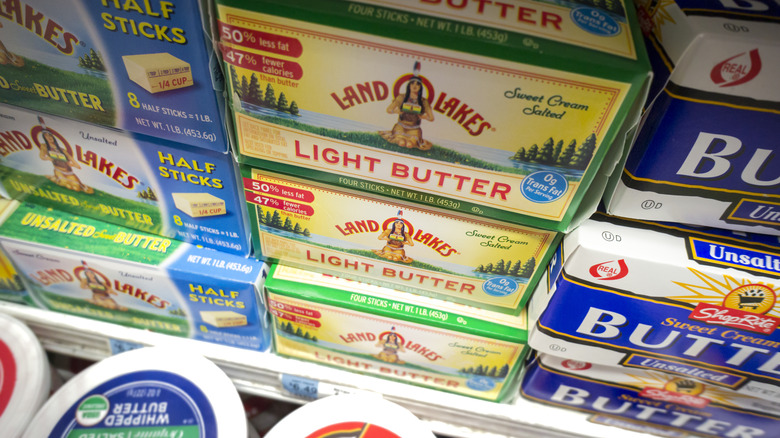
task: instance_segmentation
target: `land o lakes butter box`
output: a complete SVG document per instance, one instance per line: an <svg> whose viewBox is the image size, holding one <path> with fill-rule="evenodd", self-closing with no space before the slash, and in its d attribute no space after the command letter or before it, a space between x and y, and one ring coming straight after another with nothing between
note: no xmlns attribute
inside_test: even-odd
<svg viewBox="0 0 780 438"><path fill-rule="evenodd" d="M403 293L390 289L273 263L265 285L268 307L274 322L274 351L281 355L320 363L356 372L482 399L501 402L514 400L518 392L520 368L527 353L527 315L509 316L431 298Z"/></svg>
<svg viewBox="0 0 780 438"><path fill-rule="evenodd" d="M767 0L731 1L674 0L668 1L638 0L639 9L646 22L648 46L655 72L654 97L621 172L616 172L605 195L608 214L647 220L673 222L776 235L780 235L780 161L777 155L777 134L780 123L780 92L777 83L780 72L780 3Z"/></svg>
<svg viewBox="0 0 780 438"><path fill-rule="evenodd" d="M3 211L0 224L0 245L12 262L26 287L28 303L54 311L166 334L254 350L267 351L271 341L266 309L262 297L262 287L267 271L266 265L259 261L208 249L33 204L14 201Z"/></svg>
<svg viewBox="0 0 780 438"><path fill-rule="evenodd" d="M59 0L18 0L0 4L0 102L87 122L125 130L223 152L228 150L226 119L224 115L223 79L210 33L211 17L201 6L204 0Z"/></svg>
<svg viewBox="0 0 780 438"><path fill-rule="evenodd" d="M245 193L250 216L255 254L260 258L400 290L457 302L507 314L519 315L559 243L560 233L460 214L315 182L242 165Z"/></svg>
<svg viewBox="0 0 780 438"><path fill-rule="evenodd" d="M0 193L9 198L21 199L80 215L240 255L248 255L250 251L250 233L245 205L241 197L238 167L232 155L102 127L0 104Z"/></svg>
<svg viewBox="0 0 780 438"><path fill-rule="evenodd" d="M777 425L780 420L780 403L745 396L726 389L695 381L687 377L677 377L653 370L608 366L538 354L527 368L522 381L521 392L526 398L564 408L592 413L590 421L665 437L684 437L689 435L730 438L752 438L777 436Z"/></svg>
<svg viewBox="0 0 780 438"><path fill-rule="evenodd" d="M220 0L216 1L220 44L240 161L284 172L304 172L308 178L418 203L562 232L593 212L643 106L651 71L631 2L556 1L517 0L510 2L403 0L346 1Z"/></svg>
<svg viewBox="0 0 780 438"><path fill-rule="evenodd" d="M699 229L678 225L625 220L597 214L564 238L560 251L549 268L549 287L542 281L529 302L530 333L529 344L537 351L575 360L668 372L699 379L704 383L734 390L744 395L780 402L780 305L777 300L780 289L780 246L776 237L764 235L751 236L719 229Z"/></svg>

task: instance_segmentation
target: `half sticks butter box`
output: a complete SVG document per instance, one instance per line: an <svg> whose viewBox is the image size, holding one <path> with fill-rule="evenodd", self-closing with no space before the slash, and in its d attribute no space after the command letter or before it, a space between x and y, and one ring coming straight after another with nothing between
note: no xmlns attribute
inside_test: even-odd
<svg viewBox="0 0 780 438"><path fill-rule="evenodd" d="M510 401L516 397L519 381L518 374L527 352L527 322L525 313L517 316L502 315L440 300L414 295L287 266L274 264L265 284L269 308L274 320L275 351L282 355L313 361L353 371L492 401Z"/></svg>
<svg viewBox="0 0 780 438"><path fill-rule="evenodd" d="M628 130L636 124L649 86L650 68L630 1L601 2L604 7L568 2L517 0L511 2L388 0L360 1L217 0L219 34L241 161L288 173L305 171L311 179L423 204L561 232L594 211L609 175L623 150Z"/></svg>
<svg viewBox="0 0 780 438"><path fill-rule="evenodd" d="M246 198L252 225L254 249L258 257L304 268L461 303L509 314L519 314L556 249L561 234L404 202L283 175L242 165Z"/></svg>
<svg viewBox="0 0 780 438"><path fill-rule="evenodd" d="M270 343L270 334L267 328L267 315L261 293L267 269L265 263L200 247L28 203L13 202L3 212L0 227L0 244L15 266L27 289L29 302L46 309L166 334L255 350L266 350Z"/></svg>
<svg viewBox="0 0 780 438"><path fill-rule="evenodd" d="M687 377L675 376L652 370L600 365L545 355L538 355L526 369L521 390L524 397L563 408L580 410L594 414L590 421L668 437L683 437L689 434L728 438L752 438L777 436L777 426L780 419L780 403L745 396L727 389L696 381Z"/></svg>
<svg viewBox="0 0 780 438"><path fill-rule="evenodd" d="M248 255L250 251L250 236L245 205L241 197L237 165L231 155L79 122L0 104L0 193L9 198L23 199L46 206L140 230L240 255Z"/></svg>
<svg viewBox="0 0 780 438"><path fill-rule="evenodd" d="M676 225L624 220L597 214L563 239L562 251L549 268L551 287L546 287L541 281L529 304L529 315L533 323L529 343L535 350L568 358L605 364L691 374L709 384L736 390L746 395L780 401L780 305L777 300L780 289L780 246L776 237L763 235L745 236L719 229L700 230Z"/></svg>
<svg viewBox="0 0 780 438"><path fill-rule="evenodd" d="M654 61L658 88L621 172L615 172L614 189L608 189L607 212L616 216L708 226L757 233L780 235L780 164L777 135L780 124L780 88L776 85L780 72L780 4L771 0L723 1L682 0L668 1L639 0L638 7L647 20L649 51Z"/></svg>
<svg viewBox="0 0 780 438"><path fill-rule="evenodd" d="M222 152L228 151L227 132L224 115L223 80L209 32L211 16L201 13L201 0L57 0L16 0L0 4L0 102L16 105L69 118L162 138Z"/></svg>

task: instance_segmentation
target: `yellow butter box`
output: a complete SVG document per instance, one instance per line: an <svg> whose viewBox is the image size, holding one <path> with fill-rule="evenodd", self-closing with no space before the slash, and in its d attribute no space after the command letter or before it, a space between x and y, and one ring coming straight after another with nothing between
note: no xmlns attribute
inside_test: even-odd
<svg viewBox="0 0 780 438"><path fill-rule="evenodd" d="M509 316L435 299L403 293L389 289L282 265L273 265L265 284L268 303L274 322L275 351L282 355L312 361L361 373L493 401L510 401L518 394L519 372L527 352L527 320L525 314Z"/></svg>
<svg viewBox="0 0 780 438"><path fill-rule="evenodd" d="M151 54L129 55L122 57L129 79L151 93L155 93L192 86L194 84L190 64L168 53L155 53Z"/></svg>
<svg viewBox="0 0 780 438"><path fill-rule="evenodd" d="M253 246L257 257L312 270L509 314L519 314L538 281L560 238L560 233L451 212L341 188L242 165L245 194L251 221Z"/></svg>

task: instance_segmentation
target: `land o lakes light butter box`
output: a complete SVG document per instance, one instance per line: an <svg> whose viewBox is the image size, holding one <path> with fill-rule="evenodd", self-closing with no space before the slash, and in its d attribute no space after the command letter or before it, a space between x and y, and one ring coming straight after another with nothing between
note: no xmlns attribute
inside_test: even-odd
<svg viewBox="0 0 780 438"><path fill-rule="evenodd" d="M643 106L651 73L631 2L555 2L523 0L508 2L409 0L340 1L220 0L216 1L220 44L240 161L286 172L305 172L308 178L418 203L562 232L593 212Z"/></svg>
<svg viewBox="0 0 780 438"><path fill-rule="evenodd" d="M59 0L17 0L0 4L0 102L96 124L113 127L222 152L228 151L226 120L224 114L223 79L210 34L211 15L201 12L201 0Z"/></svg>
<svg viewBox="0 0 780 438"><path fill-rule="evenodd" d="M625 220L597 214L564 238L560 249L549 269L549 286L542 281L529 302L530 335L529 344L537 351L575 360L673 373L700 380L704 383L734 390L744 395L780 402L780 305L777 300L780 289L780 246L776 237L764 235L751 236L719 229L699 229L677 225Z"/></svg>
<svg viewBox="0 0 780 438"><path fill-rule="evenodd" d="M0 193L9 198L21 199L80 215L240 255L248 255L250 251L250 233L245 205L241 197L238 167L230 154L206 150L151 137L137 135L0 104Z"/></svg>
<svg viewBox="0 0 780 438"><path fill-rule="evenodd" d="M673 0L669 1L638 0L638 7L646 23L648 45L655 73L652 104L647 110L640 130L621 171L616 171L605 196L608 214L647 220L673 222L776 235L780 235L780 179L777 134L780 123L780 88L776 85L780 72L780 3L768 0L732 1Z"/></svg>
<svg viewBox="0 0 780 438"><path fill-rule="evenodd" d="M538 354L527 368L522 381L521 392L526 398L564 408L592 413L590 421L666 437L684 437L689 435L730 438L777 437L777 426L780 419L780 403L744 396L733 391L694 380L646 369L607 366Z"/></svg>
<svg viewBox="0 0 780 438"><path fill-rule="evenodd" d="M271 341L266 309L262 297L262 287L267 271L266 265L259 261L208 249L33 204L12 201L10 206L3 211L0 224L0 245L12 262L26 287L28 303L50 310L166 334L254 350L267 351Z"/></svg>
<svg viewBox="0 0 780 438"><path fill-rule="evenodd" d="M275 173L242 165L245 193L250 216L255 254L260 258L400 290L457 302L508 314L519 315L556 248L562 234L419 205Z"/></svg>
<svg viewBox="0 0 780 438"><path fill-rule="evenodd" d="M525 313L517 316L504 315L427 297L402 293L394 290L273 263L265 285L268 307L274 322L274 351L281 355L320 363L361 373L487 400L501 402L514 400L518 392L520 368L527 353L527 321Z"/></svg>

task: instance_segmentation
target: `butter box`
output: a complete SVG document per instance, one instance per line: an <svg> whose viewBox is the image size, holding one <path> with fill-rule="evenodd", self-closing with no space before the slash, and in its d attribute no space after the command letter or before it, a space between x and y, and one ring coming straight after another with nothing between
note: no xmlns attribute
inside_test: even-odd
<svg viewBox="0 0 780 438"><path fill-rule="evenodd" d="M409 0L340 1L218 0L216 6L220 44L240 161L286 173L304 173L310 179L469 214L563 232L592 213L645 101L650 69L631 3L617 0L599 7L577 3L518 0L507 3L469 1L457 2Z"/></svg>
<svg viewBox="0 0 780 438"><path fill-rule="evenodd" d="M13 265L4 252L0 249L0 300L9 301L24 304L25 302L26 292L20 278ZM4 198L0 198L0 211L3 211L12 201Z"/></svg>
<svg viewBox="0 0 780 438"><path fill-rule="evenodd" d="M641 128L620 172L615 172L605 195L608 214L646 220L674 222L780 236L780 178L776 139L780 116L780 95L776 80L780 73L780 48L777 37L780 32L780 5L770 0L733 1L728 0L714 1L680 0L662 2L638 0L640 15L645 17L649 52L654 62L655 80L652 103L646 112Z"/></svg>
<svg viewBox="0 0 780 438"><path fill-rule="evenodd" d="M259 261L208 249L34 204L14 201L3 211L0 223L0 245L11 260L26 287L28 303L49 310L166 334L254 350L267 351L271 342L266 309L262 295L262 287L267 271L266 265ZM226 324L212 317L213 313L226 311L242 315L242 324Z"/></svg>
<svg viewBox="0 0 780 438"><path fill-rule="evenodd" d="M206 0L59 0L19 0L0 4L0 102L90 123L116 128L221 152L228 152L227 123L224 113L223 78L211 35L212 18L205 8Z"/></svg>
<svg viewBox="0 0 780 438"><path fill-rule="evenodd" d="M232 155L79 122L11 106L0 104L0 193L9 198L21 199L80 215L240 255L248 255L251 251L250 232L245 204L241 196L238 167Z"/></svg>
<svg viewBox="0 0 780 438"><path fill-rule="evenodd" d="M245 193L250 217L255 254L260 258L400 290L452 301L507 314L520 314L560 239L560 233L471 216L351 190L242 165Z"/></svg>
<svg viewBox="0 0 780 438"><path fill-rule="evenodd" d="M780 401L780 305L777 298L780 287L780 248L777 237L762 235L751 236L719 229L699 229L678 225L625 220L605 215L595 215L563 239L560 251L548 269L549 287L541 281L529 304L529 315L532 322L529 344L538 351L576 360L638 368L649 362L658 370L698 370L705 383L732 389L746 395Z"/></svg>
<svg viewBox="0 0 780 438"><path fill-rule="evenodd" d="M590 421L667 437L684 437L690 435L720 437L763 437L776 436L780 412L780 404L736 394L732 391L685 379L651 371L599 365L547 355L538 355L528 367L523 379L521 391L525 398L560 407L592 413Z"/></svg>
<svg viewBox="0 0 780 438"><path fill-rule="evenodd" d="M516 397L519 383L518 374L527 352L527 315L508 316L431 298L403 293L390 289L273 263L265 285L268 307L274 322L274 351L281 355L311 361L352 371L463 395L498 402L510 401Z"/></svg>

